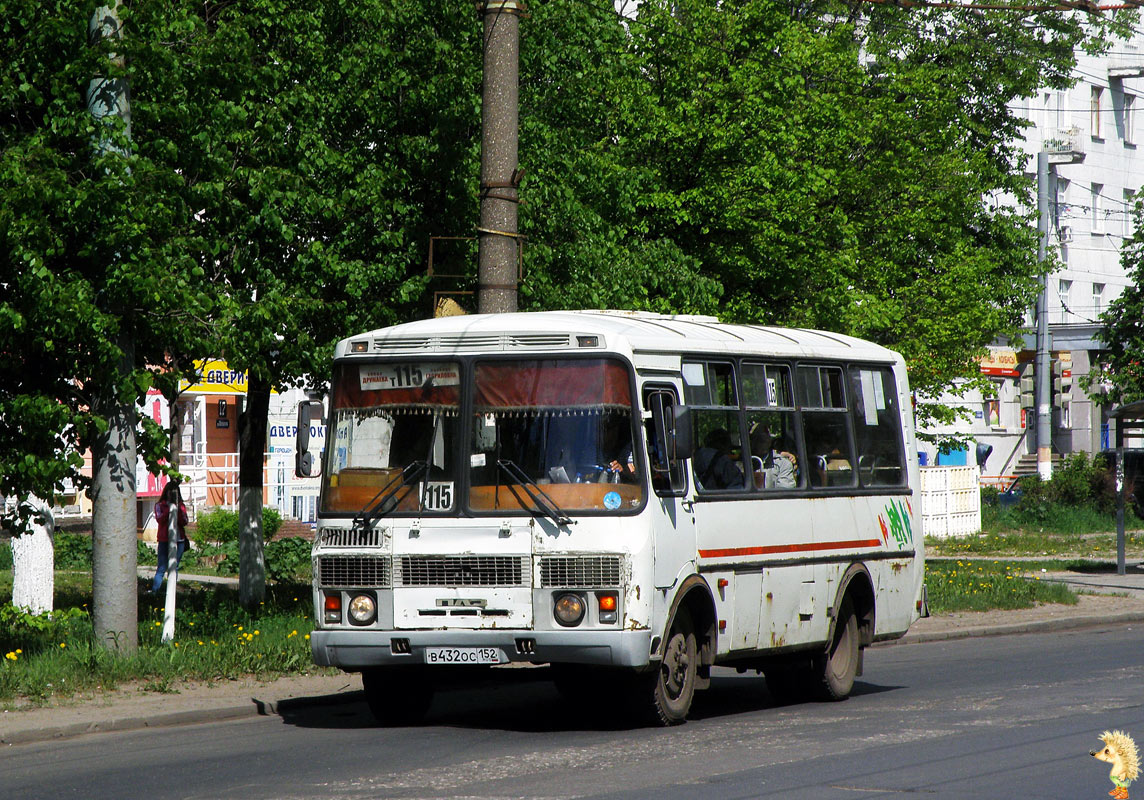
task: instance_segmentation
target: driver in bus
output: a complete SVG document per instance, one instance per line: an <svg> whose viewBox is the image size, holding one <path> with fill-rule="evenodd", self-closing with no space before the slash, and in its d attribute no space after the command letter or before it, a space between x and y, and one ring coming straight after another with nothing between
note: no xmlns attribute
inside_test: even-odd
<svg viewBox="0 0 1144 800"><path fill-rule="evenodd" d="M602 462L612 474L618 475L620 482L636 483L636 476L630 427L625 418L621 417L604 422L601 433L601 451L603 455Z"/></svg>

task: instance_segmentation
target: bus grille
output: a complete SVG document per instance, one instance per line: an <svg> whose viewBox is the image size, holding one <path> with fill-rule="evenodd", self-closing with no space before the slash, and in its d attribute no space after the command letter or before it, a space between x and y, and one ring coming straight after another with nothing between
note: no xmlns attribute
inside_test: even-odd
<svg viewBox="0 0 1144 800"><path fill-rule="evenodd" d="M581 587L616 586L620 584L621 556L548 556L541 559L540 566L540 579L541 587Z"/></svg>
<svg viewBox="0 0 1144 800"><path fill-rule="evenodd" d="M332 547L376 547L381 545L383 536L382 531L377 529L366 530L356 529L326 528L321 531L320 542L323 546Z"/></svg>
<svg viewBox="0 0 1144 800"><path fill-rule="evenodd" d="M484 586L527 586L526 578L529 574L526 567L527 557L513 556L401 556L400 561L400 571L397 582L403 586L471 587Z"/></svg>
<svg viewBox="0 0 1144 800"><path fill-rule="evenodd" d="M390 584L390 559L386 557L336 556L325 556L317 558L320 585L327 587L363 588L388 588Z"/></svg>

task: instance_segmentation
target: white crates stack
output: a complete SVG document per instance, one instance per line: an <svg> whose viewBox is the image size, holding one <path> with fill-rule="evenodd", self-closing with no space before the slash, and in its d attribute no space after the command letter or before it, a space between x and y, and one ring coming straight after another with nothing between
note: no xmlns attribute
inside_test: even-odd
<svg viewBox="0 0 1144 800"><path fill-rule="evenodd" d="M976 466L939 467L921 467L921 497L923 534L939 538L967 535L980 532L981 528L979 470Z"/></svg>

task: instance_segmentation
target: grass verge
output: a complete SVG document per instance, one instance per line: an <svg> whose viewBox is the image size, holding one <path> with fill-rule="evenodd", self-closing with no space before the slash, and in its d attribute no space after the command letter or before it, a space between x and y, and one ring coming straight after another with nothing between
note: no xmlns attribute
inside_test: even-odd
<svg viewBox="0 0 1144 800"><path fill-rule="evenodd" d="M1042 568L1040 564L987 561L938 560L926 562L926 585L931 612L981 611L1029 608L1040 603L1050 603L1072 605L1078 603L1077 595L1065 585L1025 576L1030 570Z"/></svg>
<svg viewBox="0 0 1144 800"><path fill-rule="evenodd" d="M312 664L309 641L313 618L310 587L278 584L268 587L266 601L252 614L240 608L234 588L185 583L179 586L175 639L167 644L160 641L163 610L162 597L144 594L149 582L139 581L139 649L131 656L114 656L94 640L88 606L91 595L90 573L56 573L55 611L50 618L29 616L10 605L12 572L0 572L0 649L0 703L10 704L20 699L42 702L50 698L113 688L125 682L139 682L147 691L172 692L183 680L219 681L248 676L264 678L318 671Z"/></svg>

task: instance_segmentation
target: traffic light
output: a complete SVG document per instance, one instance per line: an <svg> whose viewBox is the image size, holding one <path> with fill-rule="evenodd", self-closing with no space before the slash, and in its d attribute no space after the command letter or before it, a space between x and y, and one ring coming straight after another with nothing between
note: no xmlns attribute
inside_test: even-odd
<svg viewBox="0 0 1144 800"><path fill-rule="evenodd" d="M1019 381L1020 407L1023 409L1033 409L1035 405L1034 363L1030 361L1021 364Z"/></svg>
<svg viewBox="0 0 1144 800"><path fill-rule="evenodd" d="M1072 379L1071 362L1059 358L1052 361L1052 400L1054 407L1061 408L1071 401Z"/></svg>

